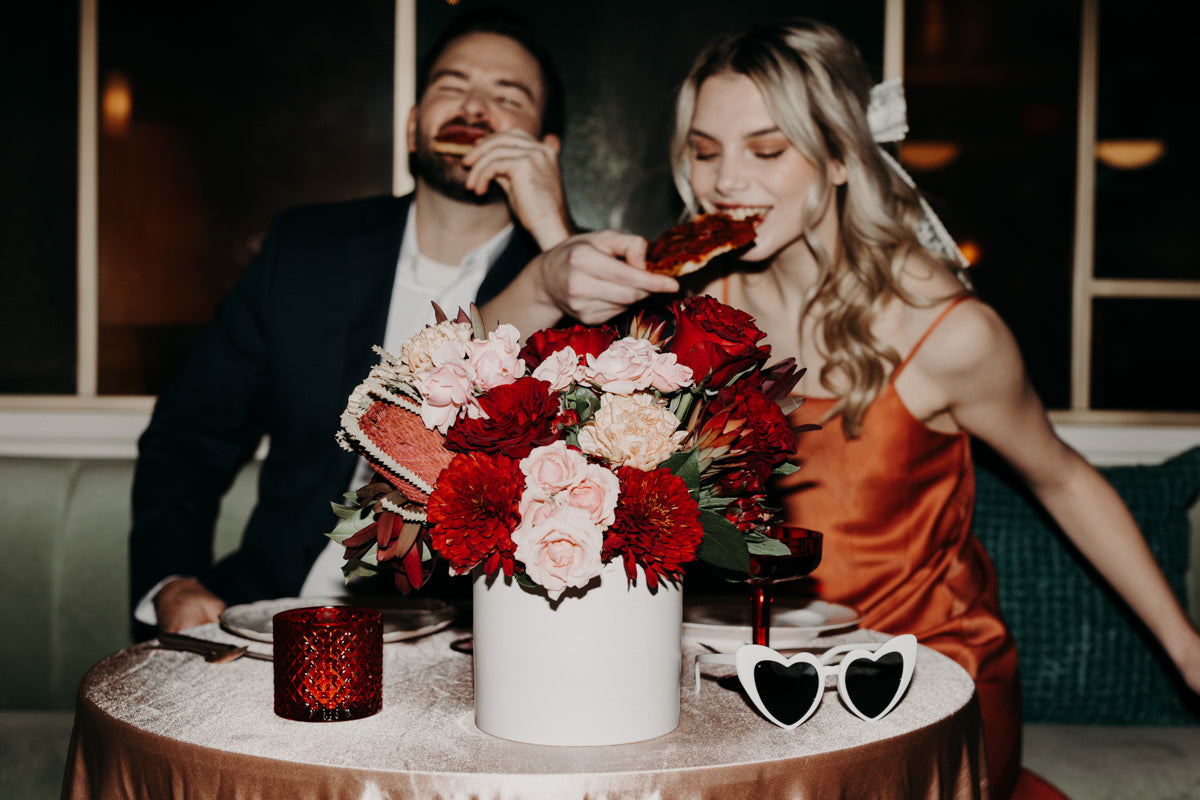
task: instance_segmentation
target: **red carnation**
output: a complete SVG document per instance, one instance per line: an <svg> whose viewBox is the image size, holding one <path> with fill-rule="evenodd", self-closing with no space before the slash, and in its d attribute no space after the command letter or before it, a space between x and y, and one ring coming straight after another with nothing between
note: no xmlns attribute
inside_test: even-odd
<svg viewBox="0 0 1200 800"><path fill-rule="evenodd" d="M711 374L709 386L722 386L741 372L764 363L770 355L770 346L757 344L766 334L755 325L753 316L722 303L711 297L701 295L676 300L670 307L676 318L676 329L668 349L676 355L679 362L691 368L698 381Z"/></svg>
<svg viewBox="0 0 1200 800"><path fill-rule="evenodd" d="M619 338L615 330L607 326L588 327L580 325L576 325L569 328L559 329L551 328L538 331L531 336L520 354L530 372L553 353L570 345L578 355L582 364L588 354L598 356Z"/></svg>
<svg viewBox="0 0 1200 800"><path fill-rule="evenodd" d="M546 382L526 376L512 383L495 387L479 397L478 402L486 416L477 419L467 418L460 419L449 429L444 446L449 450L461 453L478 451L503 454L518 459L525 457L536 447L551 443L556 437L555 424L559 411L557 395L552 395Z"/></svg>
<svg viewBox="0 0 1200 800"><path fill-rule="evenodd" d="M731 418L745 420L744 424L730 450L735 454L744 454L734 461L755 472L761 482L766 482L775 466L793 454L796 446L795 434L781 408L749 383L723 388L718 394L714 405L729 413Z"/></svg>
<svg viewBox="0 0 1200 800"><path fill-rule="evenodd" d="M690 494L684 481L666 469L644 471L629 467L620 467L616 473L620 482L620 492L615 521L607 533L601 557L607 562L618 555L623 556L626 573L631 583L636 579L638 563L644 567L648 586L654 589L660 579L677 580L682 576L682 565L693 560L704 534L699 518L699 507Z"/></svg>
<svg viewBox="0 0 1200 800"><path fill-rule="evenodd" d="M457 454L439 477L437 487L430 497L427 511L432 547L445 558L455 573L463 573L482 563L489 576L502 566L507 575L513 574L515 545L510 537L520 520L518 505L525 480L518 461L506 456L477 452Z"/></svg>

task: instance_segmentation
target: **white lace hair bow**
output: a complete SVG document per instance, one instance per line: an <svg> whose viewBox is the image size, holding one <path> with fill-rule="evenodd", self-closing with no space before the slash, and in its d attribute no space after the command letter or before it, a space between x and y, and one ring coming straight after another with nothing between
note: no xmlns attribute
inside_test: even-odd
<svg viewBox="0 0 1200 800"><path fill-rule="evenodd" d="M867 119L874 141L880 144L903 141L908 131L905 96L901 78L892 78L872 87L867 113ZM963 267L969 266L969 262L959 249L939 218L918 190L918 196L924 214L918 225L918 237L922 245L955 261ZM913 189L917 188L915 182L894 157L881 147L880 153L891 168Z"/></svg>

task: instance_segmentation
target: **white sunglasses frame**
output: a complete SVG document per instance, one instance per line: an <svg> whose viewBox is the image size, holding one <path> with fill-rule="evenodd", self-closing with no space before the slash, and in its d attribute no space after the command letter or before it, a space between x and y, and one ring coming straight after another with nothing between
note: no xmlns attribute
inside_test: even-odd
<svg viewBox="0 0 1200 800"><path fill-rule="evenodd" d="M736 665L739 681L749 697L761 714L774 724L786 730L792 730L810 718L822 702L827 679L831 676L836 677L836 685L844 705L854 714L865 721L877 721L887 715L905 695L914 673L918 642L913 634L903 634L880 643L859 643L834 646L819 656L804 651L788 657L768 647L752 644L743 645L734 653L704 653L696 656L695 671L695 694L700 692L700 663L719 663ZM759 695L753 673L755 665L764 661L773 661L786 667L798 663L808 663L815 671L822 689L814 693L812 704L799 719L789 724L781 722L769 711ZM858 709L845 688L845 674L853 663L864 658L874 662L881 656L893 652L900 653L902 660L902 673L898 688L890 703L877 715L869 716ZM843 656L838 664L830 664L839 655Z"/></svg>

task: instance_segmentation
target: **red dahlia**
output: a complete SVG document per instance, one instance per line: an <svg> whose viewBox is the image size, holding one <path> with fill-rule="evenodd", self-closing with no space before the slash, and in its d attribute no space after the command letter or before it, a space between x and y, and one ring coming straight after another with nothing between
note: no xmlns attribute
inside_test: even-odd
<svg viewBox="0 0 1200 800"><path fill-rule="evenodd" d="M645 472L631 467L620 467L616 473L620 482L620 492L615 521L608 531L601 558L607 561L619 555L623 555L626 573L631 582L635 581L638 563L644 565L648 587L655 588L660 578L677 581L682 575L682 566L693 559L703 537L703 529L699 520L699 509L682 479L663 468Z"/></svg>
<svg viewBox="0 0 1200 800"><path fill-rule="evenodd" d="M514 568L513 555L515 548L511 535L519 521L518 505L524 480L518 461L506 456L476 452L456 454L440 476L435 490L430 497L427 513L433 548L444 557L455 572L463 573L482 563L489 576L502 566L507 575L512 575Z"/></svg>

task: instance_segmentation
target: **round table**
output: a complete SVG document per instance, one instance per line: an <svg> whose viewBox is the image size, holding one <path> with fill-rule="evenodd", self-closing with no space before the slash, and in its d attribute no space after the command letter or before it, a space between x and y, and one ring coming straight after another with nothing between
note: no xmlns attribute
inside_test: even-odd
<svg viewBox="0 0 1200 800"><path fill-rule="evenodd" d="M606 747L548 747L509 742L480 732L473 723L471 658L449 647L467 632L448 630L418 640L385 644L383 711L367 719L326 723L294 722L273 714L272 664L244 658L227 664L209 664L199 656L140 644L116 653L93 667L82 681L63 790L63 798L346 798L507 798L569 800L573 798L771 799L776 798L987 798L982 728L972 680L956 663L922 646L908 694L890 715L877 722L861 721L845 708L831 685L814 717L790 732L771 725L719 676L734 674L733 666L705 664L701 692L693 692L692 668L698 648L684 646L680 726L668 735L638 743ZM813 639L820 646L887 638L866 630ZM246 644L212 624L189 632L203 638ZM270 653L270 645L252 643L252 649Z"/></svg>

